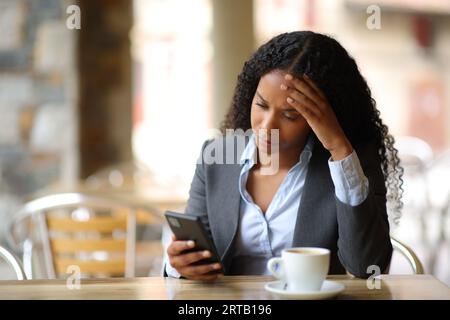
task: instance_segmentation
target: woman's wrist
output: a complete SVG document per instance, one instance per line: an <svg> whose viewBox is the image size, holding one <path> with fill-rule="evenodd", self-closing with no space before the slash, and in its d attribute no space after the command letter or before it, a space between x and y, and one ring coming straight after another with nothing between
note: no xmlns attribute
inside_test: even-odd
<svg viewBox="0 0 450 320"><path fill-rule="evenodd" d="M350 143L346 138L345 140L340 143L334 148L330 150L329 151L331 155L333 161L339 161L345 158L350 155L353 151L353 149Z"/></svg>

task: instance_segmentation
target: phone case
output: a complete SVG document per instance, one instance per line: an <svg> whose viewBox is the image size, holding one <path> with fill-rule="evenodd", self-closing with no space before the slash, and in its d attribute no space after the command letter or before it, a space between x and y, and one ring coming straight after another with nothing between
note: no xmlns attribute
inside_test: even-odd
<svg viewBox="0 0 450 320"><path fill-rule="evenodd" d="M165 216L172 231L178 240L191 240L195 241L196 246L192 249L184 251L186 253L202 250L208 250L212 253L211 257L199 261L192 264L194 265L209 264L217 262L221 262L220 258L218 255L213 242L209 236L204 226L199 217L170 211L166 211ZM219 270L219 272L223 272L223 270Z"/></svg>

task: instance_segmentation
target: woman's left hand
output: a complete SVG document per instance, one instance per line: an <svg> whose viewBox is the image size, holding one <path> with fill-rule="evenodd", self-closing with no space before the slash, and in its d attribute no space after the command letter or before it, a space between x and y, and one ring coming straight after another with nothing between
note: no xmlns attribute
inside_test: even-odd
<svg viewBox="0 0 450 320"><path fill-rule="evenodd" d="M316 86L314 82L305 75L302 79L296 78L289 74L284 77L289 86L281 85L281 89L287 91L288 95L287 102L302 115L323 145L331 154L333 160L341 160L351 154L353 149L350 143L344 133L338 121L334 112L322 91Z"/></svg>

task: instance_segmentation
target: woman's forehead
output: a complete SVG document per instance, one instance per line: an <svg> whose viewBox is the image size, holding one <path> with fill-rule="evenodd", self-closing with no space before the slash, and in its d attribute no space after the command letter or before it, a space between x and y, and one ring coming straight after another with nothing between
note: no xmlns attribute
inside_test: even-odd
<svg viewBox="0 0 450 320"><path fill-rule="evenodd" d="M288 82L284 78L286 72L280 70L276 70L268 73L261 77L258 87L257 91L262 97L264 99L268 102L275 104L279 104L286 105L287 92L280 89L280 85L284 84L288 87Z"/></svg>
<svg viewBox="0 0 450 320"><path fill-rule="evenodd" d="M274 70L262 76L260 80L260 84L267 86L275 87L279 88L281 84L285 84L286 85L288 84L286 80L284 78L287 73L285 71L279 70Z"/></svg>

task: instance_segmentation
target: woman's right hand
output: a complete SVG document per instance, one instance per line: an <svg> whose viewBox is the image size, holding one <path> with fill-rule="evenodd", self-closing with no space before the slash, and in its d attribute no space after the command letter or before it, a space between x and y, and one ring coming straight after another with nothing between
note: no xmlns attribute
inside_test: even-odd
<svg viewBox="0 0 450 320"><path fill-rule="evenodd" d="M196 262L211 257L211 252L206 250L204 251L198 251L187 253L183 253L183 251L196 247L194 241L180 241L176 239L175 235L172 235L172 243L167 247L167 252L170 264L180 275L188 279L195 280L201 280L210 281L215 280L222 276L222 273L210 273L221 269L221 263L216 263L201 265L191 265Z"/></svg>

